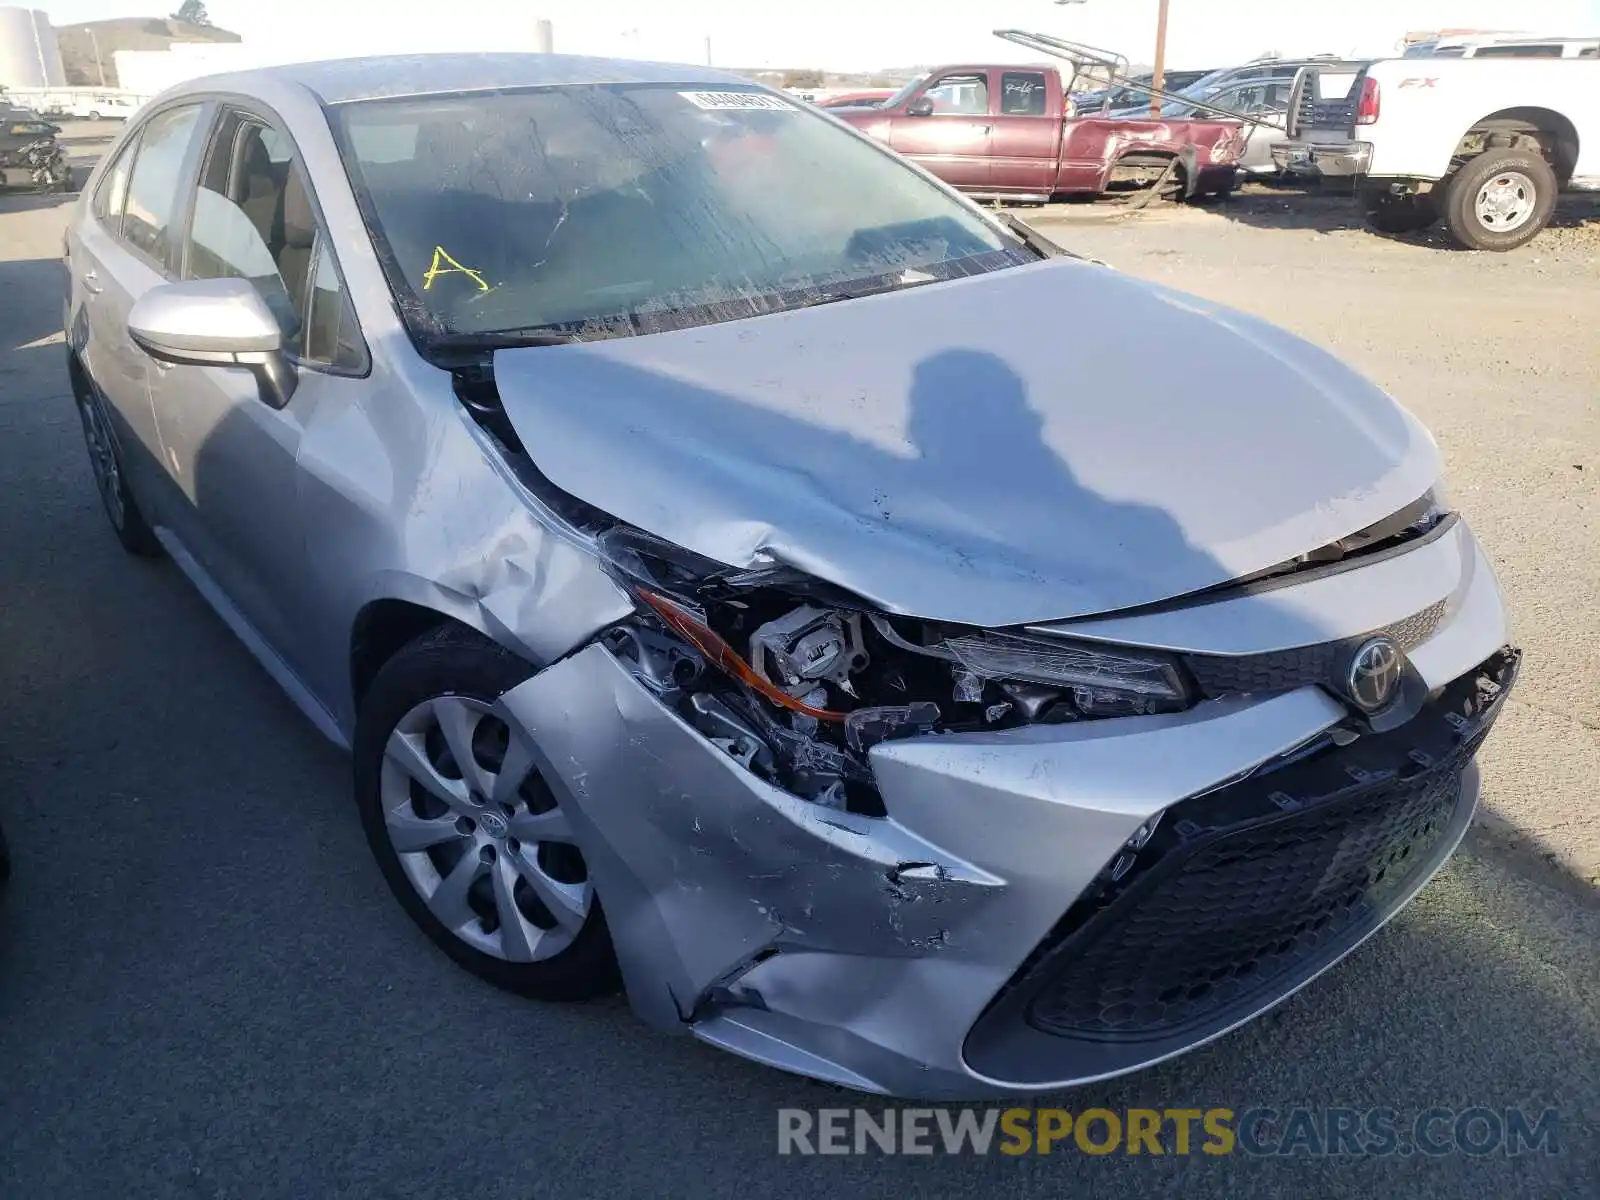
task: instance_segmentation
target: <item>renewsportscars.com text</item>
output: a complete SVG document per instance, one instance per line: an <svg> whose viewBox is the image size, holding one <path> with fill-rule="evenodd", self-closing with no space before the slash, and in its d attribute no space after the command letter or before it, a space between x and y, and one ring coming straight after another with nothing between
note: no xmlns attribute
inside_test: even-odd
<svg viewBox="0 0 1600 1200"><path fill-rule="evenodd" d="M1392 1108L1280 1108L1259 1106L1241 1110L1223 1107L1147 1109L961 1108L778 1110L778 1152L785 1155L918 1154L1001 1154L1014 1156L1059 1153L1150 1155L1347 1156L1406 1156L1559 1154L1559 1112L1478 1106L1458 1110L1437 1108L1404 1113Z"/></svg>

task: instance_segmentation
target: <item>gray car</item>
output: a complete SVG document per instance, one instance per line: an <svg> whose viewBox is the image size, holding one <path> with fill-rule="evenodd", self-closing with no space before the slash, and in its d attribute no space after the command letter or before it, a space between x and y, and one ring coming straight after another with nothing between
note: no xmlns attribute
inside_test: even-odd
<svg viewBox="0 0 1600 1200"><path fill-rule="evenodd" d="M324 735L353 754L355 798L377 863L406 912L454 960L493 983L539 999L581 999L623 987L640 1018L759 1061L868 1092L956 1098L1051 1089L1140 1069L1216 1037L1283 999L1368 937L1416 893L1456 846L1479 801L1475 756L1518 666L1490 563L1439 489L1439 454L1425 430L1384 393L1324 352L1262 321L1078 258L997 217L807 105L709 69L539 56L471 55L332 62L199 79L142 110L96 170L69 233L68 365L101 498L126 549L171 558Z"/></svg>

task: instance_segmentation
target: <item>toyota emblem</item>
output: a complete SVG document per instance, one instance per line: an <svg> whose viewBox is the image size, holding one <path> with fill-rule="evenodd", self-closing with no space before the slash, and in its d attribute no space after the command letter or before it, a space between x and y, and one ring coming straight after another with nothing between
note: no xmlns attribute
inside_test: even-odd
<svg viewBox="0 0 1600 1200"><path fill-rule="evenodd" d="M1402 655L1394 642L1386 636L1378 636L1367 641L1356 650L1351 660L1347 678L1347 686L1350 697L1360 708L1369 713L1380 710L1393 699L1402 675Z"/></svg>

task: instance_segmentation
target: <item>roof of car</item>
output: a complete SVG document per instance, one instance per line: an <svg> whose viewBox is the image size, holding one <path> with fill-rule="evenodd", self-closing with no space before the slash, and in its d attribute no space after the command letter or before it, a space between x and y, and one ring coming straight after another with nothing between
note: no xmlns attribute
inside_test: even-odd
<svg viewBox="0 0 1600 1200"><path fill-rule="evenodd" d="M750 81L708 67L549 54L520 53L435 53L415 55L354 58L269 67L192 80L184 90L213 90L220 87L248 91L252 84L270 81L302 85L327 104L388 97L536 86L617 83L685 83L746 84Z"/></svg>

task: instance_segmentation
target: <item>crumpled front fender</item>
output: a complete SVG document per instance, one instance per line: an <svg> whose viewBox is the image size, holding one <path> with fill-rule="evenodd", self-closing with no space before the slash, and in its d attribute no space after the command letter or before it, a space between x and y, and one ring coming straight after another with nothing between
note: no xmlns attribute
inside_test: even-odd
<svg viewBox="0 0 1600 1200"><path fill-rule="evenodd" d="M776 947L821 944L840 954L921 956L949 938L945 901L967 912L981 911L988 894L1001 892L1003 882L949 855L891 820L871 818L814 805L753 777L655 699L604 647L595 644L507 693L500 702L513 729L526 740L543 774L558 786L602 901L632 1002L643 1018L665 1027L680 1028L708 991Z"/></svg>

